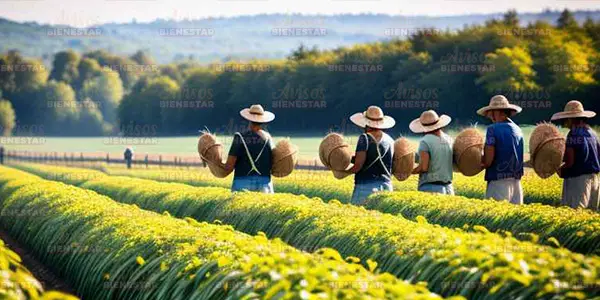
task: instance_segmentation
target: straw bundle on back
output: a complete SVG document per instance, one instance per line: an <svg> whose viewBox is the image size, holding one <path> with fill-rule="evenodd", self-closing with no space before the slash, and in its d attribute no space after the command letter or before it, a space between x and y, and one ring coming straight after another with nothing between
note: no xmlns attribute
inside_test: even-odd
<svg viewBox="0 0 600 300"><path fill-rule="evenodd" d="M319 147L319 156L322 163L327 167L332 170L341 171L346 170L351 163L352 155L349 145L345 142L343 136L339 134L335 133L330 133L323 139Z"/></svg>
<svg viewBox="0 0 600 300"><path fill-rule="evenodd" d="M411 175L414 168L415 154L416 149L414 145L406 138L398 138L394 143L394 152L392 172L394 176L400 181L404 181Z"/></svg>
<svg viewBox="0 0 600 300"><path fill-rule="evenodd" d="M459 171L466 176L472 176L476 175L482 171L481 161L483 153L484 143L484 135L476 128L472 127L463 130L456 136L453 147L454 160Z"/></svg>
<svg viewBox="0 0 600 300"><path fill-rule="evenodd" d="M223 178L228 175L224 169L221 165L222 159L222 145L217 141L216 136L209 133L203 133L200 137L198 141L198 152L200 156L201 160L206 162L210 170L213 175L219 178Z"/></svg>
<svg viewBox="0 0 600 300"><path fill-rule="evenodd" d="M556 173L562 163L565 149L565 139L562 135L557 127L549 123L542 123L537 125L531 134L529 143L530 151L530 161L537 175L543 178L547 178Z"/></svg>
<svg viewBox="0 0 600 300"><path fill-rule="evenodd" d="M272 167L271 174L276 177L283 177L287 176L291 174L298 160L298 146L293 145L289 140L285 139L278 142L272 152Z"/></svg>

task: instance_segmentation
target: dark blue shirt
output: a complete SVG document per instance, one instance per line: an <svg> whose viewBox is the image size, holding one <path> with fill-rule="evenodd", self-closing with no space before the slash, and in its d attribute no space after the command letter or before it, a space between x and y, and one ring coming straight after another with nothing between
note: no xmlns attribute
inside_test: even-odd
<svg viewBox="0 0 600 300"><path fill-rule="evenodd" d="M600 171L600 164L598 156L598 149L599 147L598 140L591 128L586 126L584 127L577 127L570 130L567 136L566 143L566 148L572 148L574 152L574 163L572 167L563 169L562 174L562 178L567 178L576 177L581 175L599 173Z"/></svg>
<svg viewBox="0 0 600 300"><path fill-rule="evenodd" d="M390 136L385 133L384 132L379 143L372 137L367 135L368 137L368 141L364 134L360 136L356 148L356 152L365 151L367 152L366 156L366 160L361 170L355 174L355 183L359 184L379 181L384 182L391 182L391 177L387 172L392 172L393 152L393 147L394 141ZM382 157L381 161L376 161L378 156L377 148L378 146Z"/></svg>
<svg viewBox="0 0 600 300"><path fill-rule="evenodd" d="M516 179L520 179L523 175L524 170L523 161L524 143L523 134L520 128L511 120L504 122L494 123L487 128L486 137L486 145L495 147L495 152L494 159L490 167L486 169L485 178L486 181L492 181L512 178Z"/></svg>
<svg viewBox="0 0 600 300"><path fill-rule="evenodd" d="M267 139L255 132L251 131L248 131L241 133L255 164L257 171L253 169L245 148L238 134L236 134L233 141L228 155L237 157L235 167L234 178L238 178L248 176L260 176L270 178L272 165L272 153L273 143L271 138ZM264 132L267 137L268 133Z"/></svg>

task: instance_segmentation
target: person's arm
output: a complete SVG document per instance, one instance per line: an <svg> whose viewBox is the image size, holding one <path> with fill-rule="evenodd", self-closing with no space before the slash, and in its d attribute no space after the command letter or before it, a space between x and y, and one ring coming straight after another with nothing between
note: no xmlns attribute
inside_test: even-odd
<svg viewBox="0 0 600 300"><path fill-rule="evenodd" d="M429 152L425 151L420 151L419 154L419 164L414 168L412 173L414 174L418 174L427 173L429 168L430 157Z"/></svg>
<svg viewBox="0 0 600 300"><path fill-rule="evenodd" d="M237 158L238 157L229 155L227 160L225 164L221 164L224 169L227 175L229 175L234 170L237 159Z"/></svg>
<svg viewBox="0 0 600 300"><path fill-rule="evenodd" d="M365 151L359 151L361 152L356 152L354 164L347 172L355 174L359 172L362 168L363 167L366 160L367 152Z"/></svg>
<svg viewBox="0 0 600 300"><path fill-rule="evenodd" d="M485 145L482 158L481 164L484 169L485 169L489 168L492 164L494 160L495 156L495 141L496 141L493 128L492 126L491 126L487 128L486 135Z"/></svg>
<svg viewBox="0 0 600 300"><path fill-rule="evenodd" d="M486 145L484 148L484 152L482 158L482 167L485 169L489 168L492 164L494 160L495 156L495 146Z"/></svg>

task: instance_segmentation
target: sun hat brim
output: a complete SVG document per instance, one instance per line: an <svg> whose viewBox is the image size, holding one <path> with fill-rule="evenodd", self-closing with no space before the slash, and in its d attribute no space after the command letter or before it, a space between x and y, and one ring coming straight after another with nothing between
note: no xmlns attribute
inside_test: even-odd
<svg viewBox="0 0 600 300"><path fill-rule="evenodd" d="M585 111L581 112L560 112L556 113L552 116L551 121L562 120L560 119L577 118L592 118L596 116L596 113L592 111Z"/></svg>
<svg viewBox="0 0 600 300"><path fill-rule="evenodd" d="M487 112L494 110L506 110L504 109L512 110L513 112L511 116L513 116L521 112L522 110L523 109L519 106L513 104L509 104L509 105L505 107L501 107L487 106L483 107L478 110L477 109L477 114L478 114L482 116L487 116Z"/></svg>
<svg viewBox="0 0 600 300"><path fill-rule="evenodd" d="M367 119L363 113L356 113L350 117L351 122L358 126L362 128L368 127L378 129L387 129L391 128L395 126L395 121L392 117L388 116L384 116L382 120L376 121Z"/></svg>
<svg viewBox="0 0 600 300"><path fill-rule="evenodd" d="M437 123L430 125L423 125L420 120L420 118L418 118L412 121L409 126L410 130L415 133L424 133L434 131L445 127L450 124L452 118L447 115L441 115Z"/></svg>
<svg viewBox="0 0 600 300"><path fill-rule="evenodd" d="M246 108L240 111L240 115L245 119L252 122L261 123L267 123L272 121L275 119L275 115L272 113L268 111L264 111L264 113L260 115L250 113L250 108Z"/></svg>

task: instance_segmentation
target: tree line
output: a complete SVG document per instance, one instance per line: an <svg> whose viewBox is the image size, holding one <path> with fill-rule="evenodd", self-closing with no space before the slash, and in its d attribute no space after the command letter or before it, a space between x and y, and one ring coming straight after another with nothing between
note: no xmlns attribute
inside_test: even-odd
<svg viewBox="0 0 600 300"><path fill-rule="evenodd" d="M588 109L599 109L594 97L600 90L600 22L589 19L580 25L566 9L554 25L540 20L521 27L517 12L509 11L500 19L490 20L483 25L466 26L459 31L453 32L432 28L422 28L414 30L390 29L390 33L410 34L408 39L398 39L327 50L301 45L283 60L232 61L202 65L190 61L158 65L147 53L140 51L128 57L117 56L104 51L92 51L80 55L72 51L63 51L55 54L51 68L40 67L40 60L25 58L14 50L0 56L0 89L4 100L0 101L0 121L5 134L26 134L27 125L42 127L46 135L191 135L202 129L228 133L245 127L238 115L238 110L258 102L278 116L271 126L274 130L289 133L321 133L331 130L344 131L351 127L346 120L351 113L364 110L368 105L378 105L397 120L399 132L423 111L430 108L453 116L455 125L466 125L483 121L476 117L475 110L486 104L493 94L504 94L514 103L523 106L524 112L515 119L520 123L532 124L548 119L553 112L561 110L566 102L573 99L580 99Z"/></svg>

